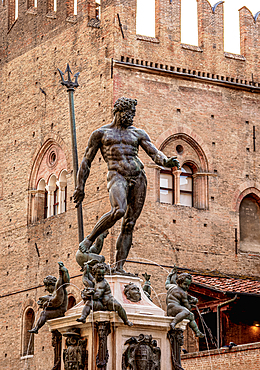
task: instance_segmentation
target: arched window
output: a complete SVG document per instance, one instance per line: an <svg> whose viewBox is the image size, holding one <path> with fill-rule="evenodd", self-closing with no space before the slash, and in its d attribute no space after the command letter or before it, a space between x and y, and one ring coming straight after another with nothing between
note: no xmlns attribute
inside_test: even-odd
<svg viewBox="0 0 260 370"><path fill-rule="evenodd" d="M56 185L56 190L54 192L53 208L53 215L57 215L58 213L58 209L59 203L58 198L59 200L59 189Z"/></svg>
<svg viewBox="0 0 260 370"><path fill-rule="evenodd" d="M47 218L48 216L48 192L45 188L44 197L44 218Z"/></svg>
<svg viewBox="0 0 260 370"><path fill-rule="evenodd" d="M159 176L160 183L159 190L159 195L160 203L172 204L198 208L199 209L208 209L208 176L212 174L208 172L208 162L205 153L196 141L191 137L184 133L178 133L166 138L160 149L168 158L175 154L182 168L178 169L176 167L171 169L167 168L161 168ZM158 194L155 199L158 200Z"/></svg>
<svg viewBox="0 0 260 370"><path fill-rule="evenodd" d="M47 187L48 193L48 210L47 217L50 217L54 215L55 208L54 203L55 195L55 191L57 196L57 188L56 181L56 177L53 173L49 179Z"/></svg>
<svg viewBox="0 0 260 370"><path fill-rule="evenodd" d="M24 314L23 327L23 344L22 355L24 356L33 355L34 353L34 334L29 333L28 330L30 330L33 328L35 319L35 314L33 309L28 307Z"/></svg>
<svg viewBox="0 0 260 370"><path fill-rule="evenodd" d="M193 206L193 180L192 176L193 172L191 168L187 165L183 165L181 169L180 178L180 204L183 205L191 207Z"/></svg>
<svg viewBox="0 0 260 370"><path fill-rule="evenodd" d="M47 140L35 158L30 178L29 189L30 196L29 213L29 222L34 222L65 212L67 209L67 163L65 154L60 145L52 140Z"/></svg>
<svg viewBox="0 0 260 370"><path fill-rule="evenodd" d="M67 176L68 172L66 170L62 170L58 182L55 175L53 173L50 177L47 186L44 179L40 180L37 187L37 191L32 191L34 197L32 203L32 222L55 215L66 212L67 208Z"/></svg>
<svg viewBox="0 0 260 370"><path fill-rule="evenodd" d="M242 201L240 205L239 212L240 234L240 249L243 251L247 251L256 252L260 253L260 199L254 194L250 194L245 196Z"/></svg>
<svg viewBox="0 0 260 370"><path fill-rule="evenodd" d="M71 294L68 298L68 305L67 310L71 309L72 307L76 305L76 300Z"/></svg>
<svg viewBox="0 0 260 370"><path fill-rule="evenodd" d="M58 183L57 184L59 188L59 204L58 213L62 213L66 211L67 209L67 177L68 173L66 170L62 170L60 174Z"/></svg>

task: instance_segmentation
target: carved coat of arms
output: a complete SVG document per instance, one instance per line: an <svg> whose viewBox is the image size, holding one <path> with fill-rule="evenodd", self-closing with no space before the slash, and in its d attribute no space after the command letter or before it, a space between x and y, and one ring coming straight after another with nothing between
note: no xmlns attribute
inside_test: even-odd
<svg viewBox="0 0 260 370"><path fill-rule="evenodd" d="M157 345L157 341L152 339L152 335L146 335L140 334L138 338L132 337L125 342L125 345L128 345L128 347L123 354L122 359L122 370L160 370L161 366L160 367L161 351Z"/></svg>

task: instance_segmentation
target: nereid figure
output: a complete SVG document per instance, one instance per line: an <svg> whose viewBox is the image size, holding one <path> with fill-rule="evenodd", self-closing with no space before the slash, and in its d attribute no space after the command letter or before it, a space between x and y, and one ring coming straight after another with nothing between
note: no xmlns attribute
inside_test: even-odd
<svg viewBox="0 0 260 370"><path fill-rule="evenodd" d="M110 287L108 282L104 277L106 270L106 265L102 263L97 263L92 269L94 279L90 273L88 279L93 282L93 287L88 287L83 290L81 295L85 305L82 311L81 317L76 320L80 322L86 323L86 317L90 314L91 308L94 311L116 311L120 317L123 321L125 325L131 326L133 325L128 319L126 313L124 309L121 305L112 295Z"/></svg>
<svg viewBox="0 0 260 370"><path fill-rule="evenodd" d="M135 115L137 100L122 97L115 102L113 111L114 117L112 123L104 126L96 130L91 134L86 151L78 172L76 189L74 193L74 201L78 207L85 197L84 191L85 183L89 175L91 164L99 148L108 168L107 183L111 205L111 211L102 216L90 234L80 243L79 248L82 253L88 252L91 246L97 237L106 230L112 227L119 219L123 218L120 234L117 241L116 268L118 271L124 273L123 266L128 255L132 242L132 235L135 224L142 210L145 199L146 193L147 182L144 170L144 166L138 157L138 152L140 145L144 150L152 159L157 165L165 167L179 167L179 163L174 156L169 159L152 144L149 137L144 130L133 127L133 119Z"/></svg>
<svg viewBox="0 0 260 370"><path fill-rule="evenodd" d="M168 276L166 281L165 286L167 290L167 297L166 301L167 307L167 316L173 316L174 318L171 324L171 328L174 329L178 323L185 319L191 320L190 321L189 325L195 333L197 337L203 338L204 334L200 332L195 320L194 319L194 314L190 310L198 301L197 297L193 297L187 293L188 290L192 281L192 276L187 273L182 273L177 278L177 270L175 267Z"/></svg>

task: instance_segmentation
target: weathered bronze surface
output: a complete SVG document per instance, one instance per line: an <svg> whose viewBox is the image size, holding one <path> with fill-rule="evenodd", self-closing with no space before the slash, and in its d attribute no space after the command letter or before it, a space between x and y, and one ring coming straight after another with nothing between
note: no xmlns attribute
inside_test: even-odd
<svg viewBox="0 0 260 370"><path fill-rule="evenodd" d="M110 326L110 322L109 321L106 321L102 322L95 322L95 328L97 331L99 339L99 345L98 352L96 358L96 364L99 370L106 370L109 357L109 354L107 348L107 338L108 336L111 332Z"/></svg>
<svg viewBox="0 0 260 370"><path fill-rule="evenodd" d="M174 328L176 329L171 329L167 334L167 336L171 344L171 354L172 360L173 370L184 370L181 365L181 346L183 346L184 341L183 334L183 330L182 330L178 328Z"/></svg>
<svg viewBox="0 0 260 370"><path fill-rule="evenodd" d="M55 277L51 276L47 276L44 280L45 290L52 294L45 296L39 298L38 304L43 310L38 321L33 329L29 330L30 333L38 334L38 330L44 325L47 320L56 318L64 316L67 309L68 302L68 298L66 289L66 285L70 282L69 274L67 269L62 262L58 262L59 266L59 277L58 282Z"/></svg>
<svg viewBox="0 0 260 370"><path fill-rule="evenodd" d="M203 338L204 334L200 332L197 325L192 312L190 312L192 306L196 306L198 299L188 294L187 292L189 288L192 281L192 276L187 273L183 273L177 276L177 269L176 266L168 276L165 285L167 292L166 304L167 304L167 316L173 316L174 318L171 324L171 328L174 329L178 323L185 319L191 320L190 321L189 325L194 332L197 337Z"/></svg>
<svg viewBox="0 0 260 370"><path fill-rule="evenodd" d="M107 183L111 205L111 211L102 216L90 234L80 243L79 248L82 253L86 253L90 248L96 238L106 230L112 227L119 219L123 218L120 235L117 240L116 249L116 270L124 274L123 266L131 248L133 230L136 222L141 213L145 199L146 193L147 182L144 170L144 166L138 157L138 151L141 146L157 165L165 167L179 167L179 163L176 159L176 157L168 158L152 144L149 137L144 130L133 127L133 119L135 115L137 100L125 98L121 98L116 101L113 108L114 119L111 123L96 130L91 134L86 151L78 172L76 189L74 193L74 201L77 207L81 204L85 196L84 191L85 184L89 175L91 164L99 148L108 168Z"/></svg>
<svg viewBox="0 0 260 370"><path fill-rule="evenodd" d="M137 286L133 283L130 283L124 286L124 293L127 299L133 302L137 302L141 300L141 293L139 287Z"/></svg>
<svg viewBox="0 0 260 370"><path fill-rule="evenodd" d="M151 296L151 284L150 279L151 275L150 275L145 272L145 273L141 275L145 278L145 283L143 287L143 290L146 295L149 299L150 300L152 301Z"/></svg>
<svg viewBox="0 0 260 370"><path fill-rule="evenodd" d="M134 337L129 338L125 343L128 347L123 354L122 359L122 370L160 370L161 366L160 363L161 355L161 351L159 347L157 347L157 341L152 339L151 335L140 334L138 338Z"/></svg>
<svg viewBox="0 0 260 370"><path fill-rule="evenodd" d="M104 277L107 270L107 266L103 263L97 263L92 269L93 276L88 272L90 271L86 269L83 274L86 288L80 293L85 304L80 318L77 319L78 322L86 323L86 317L90 314L91 308L94 311L116 311L121 319L122 319L125 325L131 326L133 325L128 319L126 313L124 309L121 305L112 295L110 287L108 282ZM93 285L91 287L90 281Z"/></svg>
<svg viewBox="0 0 260 370"><path fill-rule="evenodd" d="M52 331L52 345L54 348L54 365L52 369L50 370L60 370L61 368L61 351L62 341L62 337L61 333L57 330L53 330L55 331Z"/></svg>
<svg viewBox="0 0 260 370"><path fill-rule="evenodd" d="M72 72L68 63L66 68L65 73L67 73L68 78L66 81L64 78L64 74L59 68L58 70L60 74L61 80L61 84L66 87L69 95L69 99L70 121L71 134L72 144L73 170L74 184L76 189L77 178L76 178L78 170L78 155L77 151L76 130L75 118L74 105L74 90L79 86L78 82L79 72L74 75L75 81L73 82L71 78ZM78 231L79 243L84 239L83 220L82 209L82 205L81 204L77 209Z"/></svg>
<svg viewBox="0 0 260 370"><path fill-rule="evenodd" d="M76 260L79 265L84 269L84 264L87 262L93 265L96 263L101 263L105 261L105 257L101 255L100 254L102 250L104 242L104 240L108 234L107 230L98 236L95 242L90 248L87 252L83 252L79 249L76 254Z"/></svg>
<svg viewBox="0 0 260 370"><path fill-rule="evenodd" d="M64 370L85 370L87 365L87 356L88 354L86 349L87 339L83 340L80 336L80 330L76 328L72 328L67 332L63 334L66 338L66 344L67 348L63 350Z"/></svg>

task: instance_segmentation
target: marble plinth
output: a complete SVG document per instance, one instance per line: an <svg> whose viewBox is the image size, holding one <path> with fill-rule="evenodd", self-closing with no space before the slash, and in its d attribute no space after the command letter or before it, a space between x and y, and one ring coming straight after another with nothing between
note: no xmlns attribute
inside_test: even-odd
<svg viewBox="0 0 260 370"><path fill-rule="evenodd" d="M131 337L137 337L141 334L148 335L152 335L152 338L157 341L157 345L161 350L161 370L168 370L172 369L170 341L167 338L167 333L170 328L170 324L173 318L167 317L165 311L150 301L144 293L141 287L141 279L137 277L117 275L105 276L111 287L112 293L115 298L125 309L129 320L133 323L132 327L126 326L115 312L103 311L91 312L85 324L77 322L76 319L80 317L83 305L83 301L68 311L64 317L55 319L48 321L49 329L53 330L57 329L62 335L73 328L80 328L82 338L87 339L88 363L88 370L96 370L96 357L98 350L98 336L93 323L108 321L110 322L111 333L107 336L107 348L109 353L109 357L107 365L107 370L122 370L122 355L127 347L124 343ZM138 286L141 292L141 300L138 302L132 302L126 298L123 286L131 282ZM184 330L188 319L181 323L177 326ZM65 347L65 337L62 338L62 351ZM64 365L62 360L61 370L64 370Z"/></svg>

